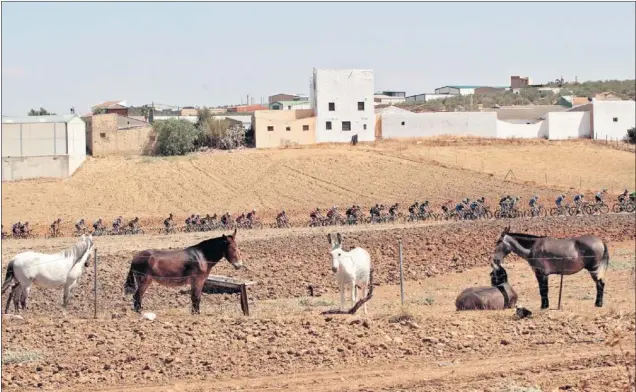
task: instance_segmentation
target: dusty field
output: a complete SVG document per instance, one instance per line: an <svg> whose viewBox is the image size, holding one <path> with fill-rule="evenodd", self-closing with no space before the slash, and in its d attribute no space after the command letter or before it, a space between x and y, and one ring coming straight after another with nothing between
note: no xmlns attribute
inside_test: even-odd
<svg viewBox="0 0 636 392"><path fill-rule="evenodd" d="M485 196L492 205L504 194L516 194L528 198L535 193L541 196L544 204L551 204L557 191L569 191L583 176L583 187L595 189L605 186L614 190L634 184L634 154L580 141L564 142L452 139L434 139L420 142L381 142L354 147L326 145L300 149L204 154L173 158L113 158L89 159L73 177L63 181L41 180L2 184L3 223L6 229L17 220L28 220L42 233L56 217L64 218L63 230L71 230L73 222L82 217L92 220L100 216L109 221L120 214L128 219L139 215L143 227L157 226L171 212L178 216L180 224L189 213L221 213L227 211L234 214L253 208L267 221L284 208L296 223L307 222L309 209L334 205L342 207L356 203L366 208L376 203L402 202L403 210L415 200L428 199L436 205L449 199ZM517 178L512 182L502 182L507 170L511 168ZM545 171L552 189L545 186Z"/></svg>
<svg viewBox="0 0 636 392"><path fill-rule="evenodd" d="M437 162L447 167L494 174L498 178L503 178L511 170L518 181L546 186L564 187L594 193L603 188L607 188L612 193L619 193L626 188L631 190L636 182L636 162L633 151L622 150L585 140L550 142L543 140L504 142L490 142L479 140L445 144L439 142L432 146L414 143L384 144L384 150L389 152L392 148L396 156L427 162Z"/></svg>
<svg viewBox="0 0 636 392"><path fill-rule="evenodd" d="M131 255L142 248L183 246L201 240L202 234L96 239L99 257L99 318L92 321L92 271L87 270L66 314L61 310L61 292L33 289L30 312L24 320L3 320L2 339L4 351L29 352L35 357L31 363L3 365L2 386L8 391L39 389L158 391L272 390L365 391L391 390L508 392L537 385L544 391L627 391L628 371L634 373L635 292L633 279L635 222L633 216L605 216L599 217L523 220L514 223L513 230L562 236L586 233L601 235L611 246L604 308L594 308L594 284L586 271L565 278L563 311L540 311L537 283L526 263L510 257L509 279L520 295L521 304L534 312L533 318L517 321L512 316L514 311L490 312L454 312L454 298L465 287L488 284L488 257L504 223L491 222L385 227L349 228L345 231L345 247L366 246L374 259L377 285L369 316L322 317L317 313L336 305L338 294L329 267L325 230L296 229L240 232L239 243L249 270L236 273L224 262L213 272L259 281L250 291L252 317L241 316L236 298L228 295L204 296L201 317L190 317L188 292L151 286L143 306L159 315L154 322L143 321L130 311L130 298L123 298L122 287ZM3 268L11 255L28 247L50 252L70 245L72 239L3 242ZM404 247L407 304L400 307L396 239L401 237ZM551 308L557 307L558 279L550 278ZM615 333L624 336L623 350L610 344ZM320 288L320 297L308 297L308 284ZM400 315L407 315L412 321L395 320Z"/></svg>

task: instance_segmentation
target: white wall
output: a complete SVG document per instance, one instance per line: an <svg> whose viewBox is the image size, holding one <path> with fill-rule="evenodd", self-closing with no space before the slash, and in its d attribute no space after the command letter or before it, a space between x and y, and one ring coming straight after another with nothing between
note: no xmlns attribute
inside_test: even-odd
<svg viewBox="0 0 636 392"><path fill-rule="evenodd" d="M546 129L547 125L546 121L541 121L533 124L515 123L506 122L506 121L497 120L497 138L539 138L543 134L547 135L548 133Z"/></svg>
<svg viewBox="0 0 636 392"><path fill-rule="evenodd" d="M69 164L68 175L72 175L82 164L86 158L86 123L80 118L74 118L67 123L68 145Z"/></svg>
<svg viewBox="0 0 636 392"><path fill-rule="evenodd" d="M497 114L493 112L478 113L480 112L440 112L438 113L390 113L382 114L382 134L383 138L411 138L446 135L488 137L497 137Z"/></svg>
<svg viewBox="0 0 636 392"><path fill-rule="evenodd" d="M311 105L308 100L306 103L291 105L285 105L279 102L275 102L270 105L271 110L300 110L311 109Z"/></svg>
<svg viewBox="0 0 636 392"><path fill-rule="evenodd" d="M65 178L69 176L69 156L59 155L61 156L41 156L19 157L6 157L2 158L2 181L10 181L39 178Z"/></svg>
<svg viewBox="0 0 636 392"><path fill-rule="evenodd" d="M627 129L635 126L635 120L636 102L632 101L595 101L593 104L593 130L597 139L622 140L627 134ZM618 122L613 122L615 117Z"/></svg>
<svg viewBox="0 0 636 392"><path fill-rule="evenodd" d="M337 69L314 69L315 90L314 94L316 119L316 143L333 142L350 142L352 137L357 134L359 141L373 141L375 137L374 131L375 125L374 102L374 78L372 70ZM342 121L351 121L351 131L342 131ZM364 111L358 111L358 102L365 102ZM332 130L326 130L326 121L332 121ZM329 111L329 102L335 103L335 111Z"/></svg>
<svg viewBox="0 0 636 392"><path fill-rule="evenodd" d="M549 112L547 116L549 123L549 140L560 140L582 138L587 138L591 136L590 121L590 112Z"/></svg>

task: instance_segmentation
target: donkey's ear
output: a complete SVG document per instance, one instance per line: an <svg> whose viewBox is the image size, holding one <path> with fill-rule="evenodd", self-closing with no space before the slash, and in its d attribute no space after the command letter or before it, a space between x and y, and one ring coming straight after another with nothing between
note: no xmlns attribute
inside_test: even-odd
<svg viewBox="0 0 636 392"><path fill-rule="evenodd" d="M342 237L340 233L337 233L337 238L338 244L342 244Z"/></svg>
<svg viewBox="0 0 636 392"><path fill-rule="evenodd" d="M505 233L509 233L510 231L510 225L507 225L509 226L505 227L503 232Z"/></svg>
<svg viewBox="0 0 636 392"><path fill-rule="evenodd" d="M331 246L332 242L332 237L330 232L327 236L328 240L328 242Z"/></svg>
<svg viewBox="0 0 636 392"><path fill-rule="evenodd" d="M233 238L236 238L237 233L237 229L236 226L232 235Z"/></svg>

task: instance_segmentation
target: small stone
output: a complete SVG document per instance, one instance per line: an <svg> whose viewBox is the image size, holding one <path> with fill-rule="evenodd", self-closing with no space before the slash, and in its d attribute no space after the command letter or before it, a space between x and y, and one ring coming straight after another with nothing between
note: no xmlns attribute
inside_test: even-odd
<svg viewBox="0 0 636 392"><path fill-rule="evenodd" d="M499 342L503 345L509 345L511 342L509 340L503 339Z"/></svg>

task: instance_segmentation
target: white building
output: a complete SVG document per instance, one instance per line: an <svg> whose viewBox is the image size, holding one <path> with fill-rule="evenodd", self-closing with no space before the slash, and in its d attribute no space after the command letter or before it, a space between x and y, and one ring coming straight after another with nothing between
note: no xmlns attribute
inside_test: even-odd
<svg viewBox="0 0 636 392"><path fill-rule="evenodd" d="M308 100L297 100L295 101L278 101L272 102L269 106L270 110L300 110L311 109L311 105Z"/></svg>
<svg viewBox="0 0 636 392"><path fill-rule="evenodd" d="M406 97L405 100L407 102L428 102L434 100L444 99L449 98L453 98L454 96L455 95L445 94L439 94L425 93L421 93L423 94L419 94L411 96Z"/></svg>
<svg viewBox="0 0 636 392"><path fill-rule="evenodd" d="M359 141L371 141L375 140L374 85L373 70L349 69L314 69L310 89L310 102L316 116L316 143L335 142L350 142L353 136L357 134Z"/></svg>
<svg viewBox="0 0 636 392"><path fill-rule="evenodd" d="M65 178L71 176L82 164L86 158L86 123L77 115L54 115L52 116L34 116L14 118L2 117L2 181L19 180L37 178Z"/></svg>
<svg viewBox="0 0 636 392"><path fill-rule="evenodd" d="M455 85L453 86L445 86L435 89L434 93L440 95L444 94L457 95L469 95L474 94L475 90L476 89L484 86L462 85Z"/></svg>
<svg viewBox="0 0 636 392"><path fill-rule="evenodd" d="M636 102L632 100L618 101L602 101L594 100L593 102L575 107L568 110L568 112L591 112L590 118L591 126L591 136L596 139L612 141L623 140L627 135L627 130L636 126Z"/></svg>

